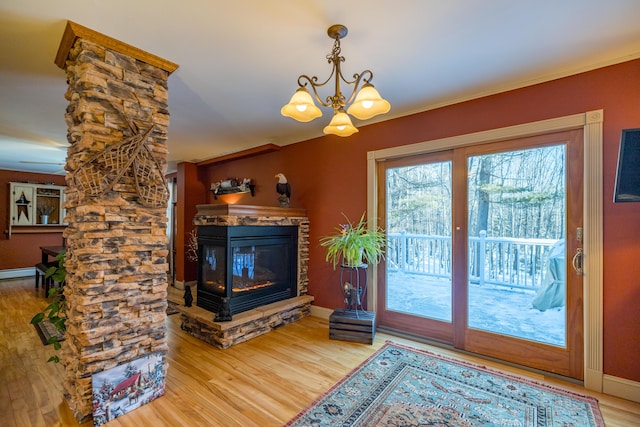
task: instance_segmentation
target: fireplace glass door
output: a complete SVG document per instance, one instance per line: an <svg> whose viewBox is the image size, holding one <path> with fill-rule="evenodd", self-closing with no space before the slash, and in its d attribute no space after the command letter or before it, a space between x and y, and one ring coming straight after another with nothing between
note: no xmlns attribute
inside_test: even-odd
<svg viewBox="0 0 640 427"><path fill-rule="evenodd" d="M207 244L203 246L201 251L202 255L202 259L200 269L202 279L201 282L202 289L208 292L222 296L226 294L225 272L226 258L226 251L224 245L219 242L210 242L211 244Z"/></svg>
<svg viewBox="0 0 640 427"><path fill-rule="evenodd" d="M279 244L272 245L262 245L240 246L232 248L232 271L233 275L232 282L232 294L237 294L270 287L283 282L288 278L285 263L281 262L288 257L286 246Z"/></svg>
<svg viewBox="0 0 640 427"><path fill-rule="evenodd" d="M199 272L197 305L217 313L222 304L229 304L230 310L234 314L267 304L296 296L297 288L297 227L288 227L237 226L233 227L204 227L199 232Z"/></svg>

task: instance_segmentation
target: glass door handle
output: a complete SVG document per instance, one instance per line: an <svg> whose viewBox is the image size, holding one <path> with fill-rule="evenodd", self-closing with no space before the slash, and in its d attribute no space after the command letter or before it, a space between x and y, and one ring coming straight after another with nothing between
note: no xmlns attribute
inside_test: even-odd
<svg viewBox="0 0 640 427"><path fill-rule="evenodd" d="M577 251L572 260L572 265L575 271L578 275L584 275L583 263L584 257L583 248L577 248Z"/></svg>

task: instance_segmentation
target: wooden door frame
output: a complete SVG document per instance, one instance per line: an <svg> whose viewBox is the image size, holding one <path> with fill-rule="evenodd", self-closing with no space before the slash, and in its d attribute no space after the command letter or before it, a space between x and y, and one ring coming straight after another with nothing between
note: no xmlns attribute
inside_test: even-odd
<svg viewBox="0 0 640 427"><path fill-rule="evenodd" d="M595 110L573 115L429 141L367 152L367 201L368 223L370 227L378 227L378 192L377 163L389 159L438 151L477 144L531 136L546 133L583 128L584 140L584 257L584 385L587 389L602 392L603 386L603 364L602 349L603 339L602 324L603 263L602 259L603 241L603 175L602 158L604 110ZM368 295L368 307L377 307L377 269L369 269L371 290Z"/></svg>

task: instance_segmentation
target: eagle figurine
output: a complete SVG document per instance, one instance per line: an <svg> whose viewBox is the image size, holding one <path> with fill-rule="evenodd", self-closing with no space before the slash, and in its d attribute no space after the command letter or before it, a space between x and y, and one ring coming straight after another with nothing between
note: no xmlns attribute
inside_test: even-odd
<svg viewBox="0 0 640 427"><path fill-rule="evenodd" d="M291 188L286 178L282 173L279 173L274 176L278 179L276 186L276 192L280 195L278 199L280 207L289 207L289 202L291 194Z"/></svg>

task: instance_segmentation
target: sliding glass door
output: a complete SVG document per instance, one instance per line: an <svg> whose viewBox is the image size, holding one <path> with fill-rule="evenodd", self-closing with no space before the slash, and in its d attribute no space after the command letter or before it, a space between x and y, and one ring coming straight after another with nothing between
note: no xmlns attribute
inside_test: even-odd
<svg viewBox="0 0 640 427"><path fill-rule="evenodd" d="M382 327L445 342L463 349L577 378L582 376L582 307L581 276L568 266L574 255L579 252L582 214L582 167L581 132L575 131L475 146L381 162L378 174L381 189L379 198L388 236L387 257L380 270L378 296L379 323Z"/></svg>

